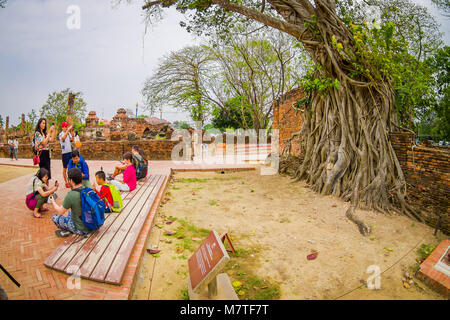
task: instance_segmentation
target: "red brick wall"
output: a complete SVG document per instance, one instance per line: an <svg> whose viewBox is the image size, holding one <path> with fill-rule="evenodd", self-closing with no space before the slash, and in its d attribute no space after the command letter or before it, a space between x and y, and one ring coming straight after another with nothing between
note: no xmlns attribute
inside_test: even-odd
<svg viewBox="0 0 450 320"><path fill-rule="evenodd" d="M150 140L146 141L140 141L94 142L83 142L81 149L82 156L88 160L113 160L113 158L100 151L103 149L104 151L121 160L124 152L130 152L133 145L136 145L143 149L148 160L170 160L173 147L178 143L177 141L165 140ZM30 144L19 144L19 149L18 154L19 158L30 158L30 163L33 156ZM60 159L61 155L61 151L59 143L52 143L52 159ZM6 158L9 157L9 153L7 145L0 147L0 157Z"/></svg>
<svg viewBox="0 0 450 320"><path fill-rule="evenodd" d="M279 129L279 146L280 152L283 151L288 139L291 137L291 134L300 130L304 120L303 113L293 108L297 101L305 96L301 87L296 89L292 90L287 93L274 102L273 109L273 120L272 129ZM288 153L297 157L301 157L301 150L298 138L291 141L291 148Z"/></svg>

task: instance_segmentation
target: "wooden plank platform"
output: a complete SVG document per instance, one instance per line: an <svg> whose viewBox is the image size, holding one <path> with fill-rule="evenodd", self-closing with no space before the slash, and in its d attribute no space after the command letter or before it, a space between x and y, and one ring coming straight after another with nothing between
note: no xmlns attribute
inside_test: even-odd
<svg viewBox="0 0 450 320"><path fill-rule="evenodd" d="M145 182L139 182L137 188L131 192L122 192L123 210L119 213L106 214L103 226L98 230L91 233L85 238L75 235L70 236L45 260L44 265L52 269L72 275L78 267L81 278L113 284L120 285L126 267L137 239L150 211L154 204L157 195L168 176L164 175L149 175Z"/></svg>

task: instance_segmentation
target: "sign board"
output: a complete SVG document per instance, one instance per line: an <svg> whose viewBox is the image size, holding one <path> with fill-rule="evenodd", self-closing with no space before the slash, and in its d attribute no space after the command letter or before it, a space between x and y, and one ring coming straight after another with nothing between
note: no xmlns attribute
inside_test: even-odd
<svg viewBox="0 0 450 320"><path fill-rule="evenodd" d="M217 232L213 230L200 246L190 258L189 257L188 263L191 286L194 292L198 292L200 288L212 281L221 271L226 264L230 259L230 258Z"/></svg>

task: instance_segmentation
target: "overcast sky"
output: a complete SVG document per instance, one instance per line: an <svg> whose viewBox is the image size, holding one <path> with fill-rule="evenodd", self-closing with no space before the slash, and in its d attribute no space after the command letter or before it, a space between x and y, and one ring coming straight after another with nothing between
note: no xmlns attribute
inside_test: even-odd
<svg viewBox="0 0 450 320"><path fill-rule="evenodd" d="M111 119L119 107L134 108L137 102L142 107L141 89L145 80L155 68L159 58L173 50L177 50L198 41L178 25L183 16L173 10L166 12L165 19L145 34L140 0L134 0L130 6L125 4L113 9L110 0L9 0L6 10L0 8L0 113L3 117L10 116L10 123L18 125L20 114L29 112L33 108L38 110L44 104L49 93L67 88L84 93L84 98L88 105L87 111L95 110L100 118ZM66 22L70 16L67 12L69 5L77 5L81 10L81 29L69 30ZM430 0L415 0L429 6L431 13L437 17L445 34L445 42L449 44L450 32L448 19L441 16L436 8L430 5ZM163 116L168 121L187 120L189 115L167 109Z"/></svg>

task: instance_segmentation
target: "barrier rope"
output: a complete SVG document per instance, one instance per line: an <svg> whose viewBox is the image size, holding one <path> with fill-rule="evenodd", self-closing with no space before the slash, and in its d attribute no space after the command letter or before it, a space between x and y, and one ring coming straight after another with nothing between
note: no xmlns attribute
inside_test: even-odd
<svg viewBox="0 0 450 320"><path fill-rule="evenodd" d="M380 273L380 276L392 268L396 265L402 260L413 250L419 246L419 244L423 242L424 238L422 238L419 242L404 255L402 257L389 267L387 269ZM332 299L335 300L340 299L340 298L345 296L362 287L362 285L359 285L359 286L340 296L337 296L339 297Z"/></svg>

